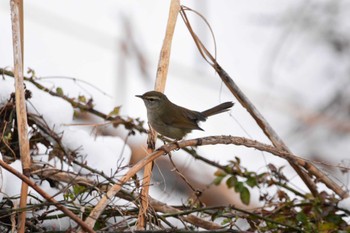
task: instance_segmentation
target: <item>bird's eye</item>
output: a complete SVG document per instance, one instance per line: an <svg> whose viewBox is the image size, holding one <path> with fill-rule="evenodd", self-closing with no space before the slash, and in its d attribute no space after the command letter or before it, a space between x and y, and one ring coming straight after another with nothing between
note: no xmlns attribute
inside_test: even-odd
<svg viewBox="0 0 350 233"><path fill-rule="evenodd" d="M156 101L154 100L156 99L152 98L147 99L151 102Z"/></svg>

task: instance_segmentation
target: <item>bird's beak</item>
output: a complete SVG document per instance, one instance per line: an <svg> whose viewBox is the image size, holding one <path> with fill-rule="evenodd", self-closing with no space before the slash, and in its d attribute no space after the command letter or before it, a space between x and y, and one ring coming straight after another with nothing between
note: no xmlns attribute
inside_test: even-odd
<svg viewBox="0 0 350 233"><path fill-rule="evenodd" d="M143 95L136 95L134 96L142 99L143 99Z"/></svg>

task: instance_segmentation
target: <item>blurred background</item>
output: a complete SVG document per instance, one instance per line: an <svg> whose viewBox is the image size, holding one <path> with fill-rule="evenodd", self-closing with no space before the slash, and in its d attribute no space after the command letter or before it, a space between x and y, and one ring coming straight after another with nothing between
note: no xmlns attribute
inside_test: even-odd
<svg viewBox="0 0 350 233"><path fill-rule="evenodd" d="M205 17L212 27L216 40L218 61L261 112L276 131L295 154L326 164L349 166L350 160L350 1L332 0L287 1L269 0L240 0L188 1L180 2L197 11ZM34 69L39 77L71 77L86 81L104 92L97 97L98 107L107 113L115 106L122 105L121 114L146 120L146 110L142 102L133 96L153 89L159 54L164 36L170 1L158 0L139 1L53 0L49 2L41 0L25 1L24 67ZM231 100L237 103L231 112L213 117L201 125L205 132L193 132L186 138L226 134L251 138L265 143L269 142L249 115L226 89L210 66L201 58L193 41L179 15L174 36L168 78L165 93L175 103L196 110L204 110L221 102ZM266 170L267 164L272 163L278 166L286 166L285 173L298 190L308 191L285 160L260 152L232 146L199 147L198 152L207 158L224 164L236 156L242 159L242 165L254 171ZM173 157L178 167L194 186L203 191L203 196L208 204L235 202L235 194L222 187L211 186L215 169L184 154ZM152 193L165 201L179 203L193 194L191 190L173 170L165 157L156 162ZM0 8L0 67L13 67L12 39L9 1L0 1ZM208 28L200 17L187 12L195 30L207 47L214 51L213 41ZM138 135L127 140L133 151L132 163L145 156L146 135ZM327 174L345 186L349 186L348 172L335 166L320 165ZM122 129L112 129L108 133L121 135L124 139L126 133ZM217 198L218 190L222 198Z"/></svg>

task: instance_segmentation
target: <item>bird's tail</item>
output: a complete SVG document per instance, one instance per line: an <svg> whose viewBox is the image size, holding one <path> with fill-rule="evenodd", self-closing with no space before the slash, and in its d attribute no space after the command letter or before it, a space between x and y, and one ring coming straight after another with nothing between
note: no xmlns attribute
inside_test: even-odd
<svg viewBox="0 0 350 233"><path fill-rule="evenodd" d="M223 103L218 105L214 107L204 111L201 113L206 117L207 117L218 114L224 112L228 111L234 104L233 102L225 102Z"/></svg>

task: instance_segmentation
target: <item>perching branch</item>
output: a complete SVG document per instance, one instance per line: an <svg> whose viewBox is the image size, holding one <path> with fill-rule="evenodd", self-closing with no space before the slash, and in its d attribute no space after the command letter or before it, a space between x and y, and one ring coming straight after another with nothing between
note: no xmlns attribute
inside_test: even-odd
<svg viewBox="0 0 350 233"><path fill-rule="evenodd" d="M334 182L332 181L315 167L312 163L307 162L300 157L289 153L281 149L249 139L231 136L212 136L180 141L164 145L137 163L121 178L117 184L113 185L107 193L102 197L100 201L92 211L86 221L89 226L92 227L103 211L108 204L110 199L119 192L124 184L147 164L153 161L162 155L166 154L174 150L191 146L218 145L216 144L229 145L231 144L239 146L244 146L250 148L254 148L259 150L268 152L272 154L293 162L306 169L317 178L321 180L330 188L334 188ZM344 196L348 194L341 189L335 191Z"/></svg>
<svg viewBox="0 0 350 233"><path fill-rule="evenodd" d="M193 30L191 25L187 17L185 11L189 8L182 7L181 11L181 15L190 33L193 38L195 43L203 58L213 67L227 87L231 92L237 99L241 104L252 116L268 138L269 138L273 145L280 150L283 150L287 153L291 154L291 152L282 140L248 98L244 94L234 82L231 78L226 72L218 63L211 53L205 47ZM288 160L288 157L287 160L308 187L314 196L318 196L317 188L315 183L307 173L308 169L303 166L306 170L302 170L293 160ZM338 185L331 180L319 170L314 166L314 173L317 173L319 177L323 177L321 179L327 186L341 197L344 198L348 196L348 193L345 191Z"/></svg>

